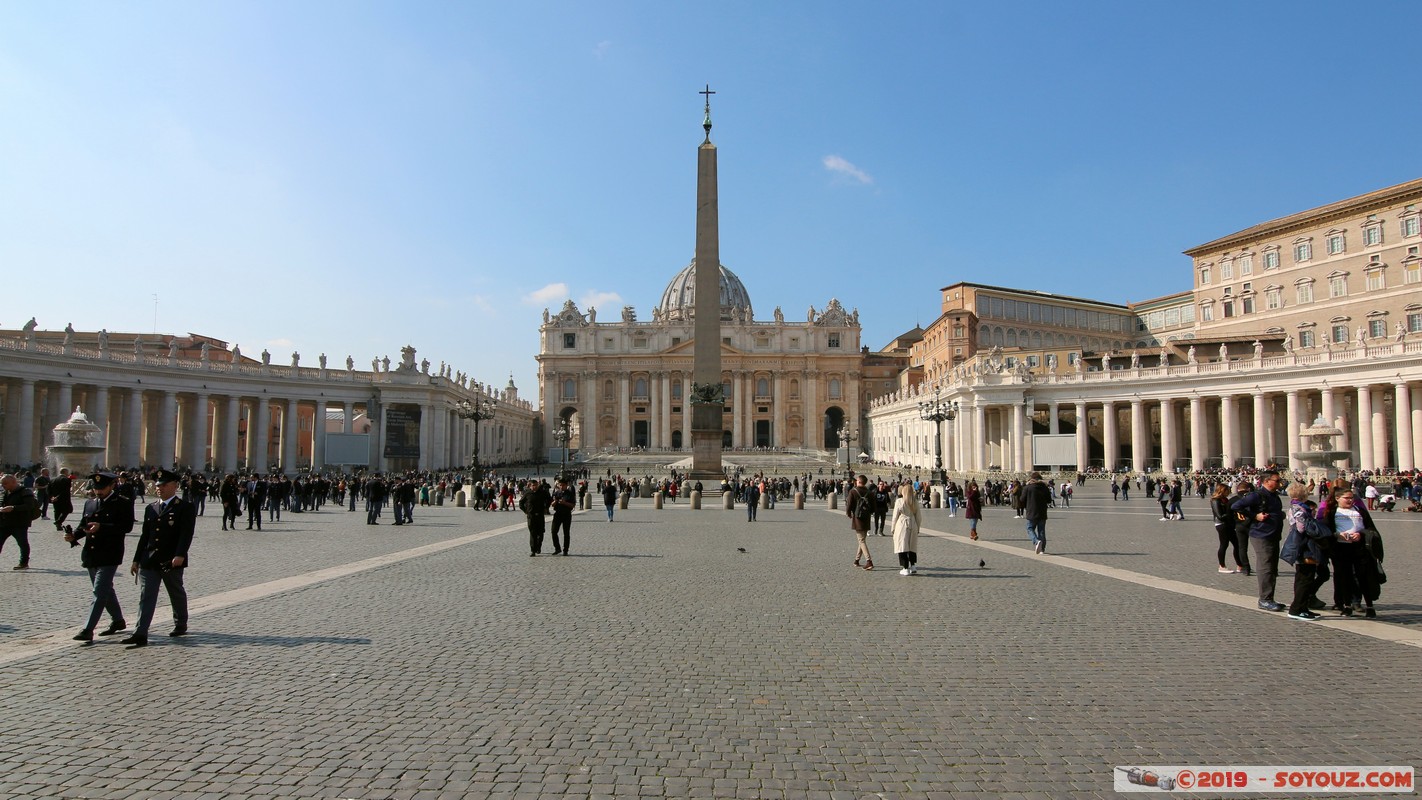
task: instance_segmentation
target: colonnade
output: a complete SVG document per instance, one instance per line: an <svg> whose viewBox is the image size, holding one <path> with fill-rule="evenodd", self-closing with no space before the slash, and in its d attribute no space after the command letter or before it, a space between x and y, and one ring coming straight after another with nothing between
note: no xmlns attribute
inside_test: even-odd
<svg viewBox="0 0 1422 800"><path fill-rule="evenodd" d="M1074 436L1076 465L1138 471L1204 470L1274 464L1296 470L1306 466L1292 454L1309 449L1312 443L1300 432L1320 418L1344 432L1334 440L1334 447L1351 455L1335 466L1366 470L1415 470L1422 450L1422 382L1399 377L1387 382L1360 381L1360 385L1329 386L1326 379L1317 386L1204 388L1172 386L1167 396L1147 385L1111 387L1090 397L1071 384L956 392L951 396L958 404L954 420L942 422L944 467L951 471L1028 471L1036 467L1071 466L1033 463L1033 434L1069 434ZM920 420L913 397L870 410L873 458L924 468L932 467L934 458L934 423Z"/></svg>

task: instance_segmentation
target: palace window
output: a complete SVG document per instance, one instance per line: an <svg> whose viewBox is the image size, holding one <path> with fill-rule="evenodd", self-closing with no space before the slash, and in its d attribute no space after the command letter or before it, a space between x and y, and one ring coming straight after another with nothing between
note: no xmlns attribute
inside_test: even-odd
<svg viewBox="0 0 1422 800"><path fill-rule="evenodd" d="M1296 304L1305 304L1312 303L1314 299L1313 296L1312 279L1303 279L1296 283Z"/></svg>
<svg viewBox="0 0 1422 800"><path fill-rule="evenodd" d="M1200 320L1206 322L1213 321L1214 318L1213 307L1212 303L1206 303L1201 305L1200 310Z"/></svg>
<svg viewBox="0 0 1422 800"><path fill-rule="evenodd" d="M1212 281L1211 267L1208 265L1200 268L1199 273L1200 277L1198 282L1202 285L1209 285Z"/></svg>
<svg viewBox="0 0 1422 800"><path fill-rule="evenodd" d="M1346 274L1335 274L1329 276L1329 288L1330 298L1337 298L1347 296Z"/></svg>
<svg viewBox="0 0 1422 800"><path fill-rule="evenodd" d="M840 333L830 333L828 336L828 348L836 349L840 347Z"/></svg>
<svg viewBox="0 0 1422 800"><path fill-rule="evenodd" d="M1299 337L1300 347L1312 347L1315 345L1314 332L1310 330L1305 330L1300 332Z"/></svg>
<svg viewBox="0 0 1422 800"><path fill-rule="evenodd" d="M1341 232L1329 234L1326 239L1326 252L1330 255L1337 255L1346 252L1345 234Z"/></svg>
<svg viewBox="0 0 1422 800"><path fill-rule="evenodd" d="M1300 239L1294 243L1293 253L1295 263L1305 262L1311 260L1312 256L1312 248L1310 239Z"/></svg>
<svg viewBox="0 0 1422 800"><path fill-rule="evenodd" d="M1382 222L1371 217L1364 225L1363 232L1363 242L1364 246L1378 246L1383 244L1383 233Z"/></svg>
<svg viewBox="0 0 1422 800"><path fill-rule="evenodd" d="M1335 343L1343 343L1348 341L1348 327L1344 324L1334 324L1331 329L1331 335Z"/></svg>
<svg viewBox="0 0 1422 800"><path fill-rule="evenodd" d="M1267 271L1279 268L1279 256L1277 248L1271 250L1267 250L1263 255L1263 269Z"/></svg>
<svg viewBox="0 0 1422 800"><path fill-rule="evenodd" d="M1231 280L1233 277L1233 262L1230 260L1224 260L1220 262L1220 271L1222 280Z"/></svg>
<svg viewBox="0 0 1422 800"><path fill-rule="evenodd" d="M1400 221L1400 232L1403 237L1412 237L1422 235L1422 217L1415 212L1411 216L1405 217Z"/></svg>
<svg viewBox="0 0 1422 800"><path fill-rule="evenodd" d="M1221 302L1222 312L1222 317L1227 319L1235 316L1234 311L1234 300L1227 298Z"/></svg>
<svg viewBox="0 0 1422 800"><path fill-rule="evenodd" d="M1385 268L1380 265L1378 267L1368 269L1366 273L1366 286L1368 291L1378 291L1386 288L1385 277Z"/></svg>
<svg viewBox="0 0 1422 800"><path fill-rule="evenodd" d="M1369 336L1373 338L1381 338L1386 336L1386 320L1382 318L1375 318L1368 321L1369 331Z"/></svg>
<svg viewBox="0 0 1422 800"><path fill-rule="evenodd" d="M563 349L574 349L576 346L576 333L563 333Z"/></svg>
<svg viewBox="0 0 1422 800"><path fill-rule="evenodd" d="M1276 310L1282 307L1282 287L1276 286L1271 286L1265 288L1265 301L1266 309L1271 310Z"/></svg>
<svg viewBox="0 0 1422 800"><path fill-rule="evenodd" d="M1255 310L1254 296L1252 295L1241 297L1241 314L1252 314Z"/></svg>
<svg viewBox="0 0 1422 800"><path fill-rule="evenodd" d="M1416 333L1422 332L1422 311L1412 311L1407 314L1407 329L1409 332Z"/></svg>
<svg viewBox="0 0 1422 800"><path fill-rule="evenodd" d="M1252 274L1252 255L1245 254L1240 256L1238 260L1239 272L1240 276L1248 276Z"/></svg>
<svg viewBox="0 0 1422 800"><path fill-rule="evenodd" d="M1403 263L1403 268L1404 284L1413 284L1422 283L1422 260L1415 259Z"/></svg>

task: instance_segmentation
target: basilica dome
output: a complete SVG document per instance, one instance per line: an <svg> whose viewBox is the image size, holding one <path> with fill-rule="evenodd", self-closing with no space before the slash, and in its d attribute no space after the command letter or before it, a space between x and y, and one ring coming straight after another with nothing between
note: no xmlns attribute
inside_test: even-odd
<svg viewBox="0 0 1422 800"><path fill-rule="evenodd" d="M664 319L690 319L694 311L695 301L695 277L696 263L694 258L689 265L672 278L665 289L657 308ZM749 317L752 306L748 293L740 279L721 264L719 273L720 301L720 318L724 320L730 319L734 310L745 308Z"/></svg>

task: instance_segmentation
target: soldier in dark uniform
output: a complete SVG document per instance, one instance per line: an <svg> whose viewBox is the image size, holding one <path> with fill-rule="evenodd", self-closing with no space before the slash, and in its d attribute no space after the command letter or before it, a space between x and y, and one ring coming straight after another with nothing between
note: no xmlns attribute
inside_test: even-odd
<svg viewBox="0 0 1422 800"><path fill-rule="evenodd" d="M116 475L106 472L91 475L95 497L86 501L78 528L67 530L63 539L73 547L83 540L82 563L89 573L93 594L93 601L86 626L73 638L77 641L89 642L93 640L94 630L105 610L109 613L111 625L99 634L107 637L128 628L112 583L113 579L123 560L125 537L133 528L132 506L129 500L115 492Z"/></svg>
<svg viewBox="0 0 1422 800"><path fill-rule="evenodd" d="M64 522L73 511L72 492L72 480L67 468L61 468L58 477L51 482L49 489L52 504L54 511L54 523L57 530L62 530Z"/></svg>
<svg viewBox="0 0 1422 800"><path fill-rule="evenodd" d="M153 477L159 499L146 507L140 539L129 571L140 578L140 603L139 618L133 634L122 642L135 648L146 646L148 629L155 611L159 583L166 589L173 610L174 628L169 636L181 636L187 633L188 599L183 583L183 575L196 521L195 509L192 503L177 497L179 475L167 470L158 470Z"/></svg>
<svg viewBox="0 0 1422 800"><path fill-rule="evenodd" d="M254 524L259 532L262 528L262 520L261 513L267 497L267 484L261 477L254 474L250 478L247 484L246 502L247 506L247 530L251 530Z"/></svg>
<svg viewBox="0 0 1422 800"><path fill-rule="evenodd" d="M530 480L528 488L519 502L519 508L526 514L530 540L531 557L541 553L545 529L545 517L552 501L552 497L546 484L540 481Z"/></svg>

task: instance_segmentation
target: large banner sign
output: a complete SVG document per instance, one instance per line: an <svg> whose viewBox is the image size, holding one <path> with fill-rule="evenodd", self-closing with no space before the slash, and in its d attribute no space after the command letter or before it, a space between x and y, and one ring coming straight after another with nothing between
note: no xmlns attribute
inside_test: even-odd
<svg viewBox="0 0 1422 800"><path fill-rule="evenodd" d="M385 420L385 437L384 458L403 458L418 459L420 455L420 437L421 409L417 406L398 408L387 408Z"/></svg>

